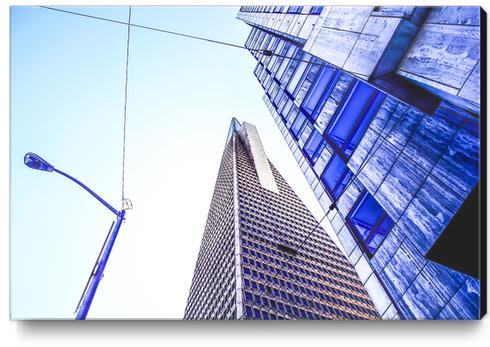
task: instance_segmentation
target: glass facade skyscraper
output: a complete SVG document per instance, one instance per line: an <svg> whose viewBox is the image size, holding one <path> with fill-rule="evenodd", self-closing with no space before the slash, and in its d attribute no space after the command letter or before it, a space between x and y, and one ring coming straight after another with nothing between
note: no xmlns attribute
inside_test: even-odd
<svg viewBox="0 0 490 347"><path fill-rule="evenodd" d="M243 6L237 17L253 27L245 44L257 61L254 73L265 92L264 100L339 238L350 260L383 319L478 319L483 313L480 304L479 224L480 125L480 21L484 19L478 7L406 7L366 6L355 7L309 6Z"/></svg>
<svg viewBox="0 0 490 347"><path fill-rule="evenodd" d="M233 118L223 155L188 298L184 319L379 319L379 315L353 267L267 158L255 127L247 123L240 124Z"/></svg>

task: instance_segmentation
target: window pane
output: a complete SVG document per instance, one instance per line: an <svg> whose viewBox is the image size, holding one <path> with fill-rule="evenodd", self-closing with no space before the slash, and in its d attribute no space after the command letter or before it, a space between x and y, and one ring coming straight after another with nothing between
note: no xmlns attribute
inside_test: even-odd
<svg viewBox="0 0 490 347"><path fill-rule="evenodd" d="M274 83L275 84L272 84L270 89L268 90L270 90L269 94L271 99L275 98L277 95L277 94L280 90L279 86L278 85Z"/></svg>
<svg viewBox="0 0 490 347"><path fill-rule="evenodd" d="M324 170L326 166L332 155L326 145L325 146L321 146L318 152L319 157L314 167L314 170L317 175L320 176Z"/></svg>
<svg viewBox="0 0 490 347"><path fill-rule="evenodd" d="M330 136L339 147L343 147L344 143L348 140L349 135L355 126L359 118L365 110L367 105L375 92L375 89L368 85L360 81L356 81L354 86L341 107L339 112L335 116L327 131Z"/></svg>
<svg viewBox="0 0 490 347"><path fill-rule="evenodd" d="M287 59L289 58L292 57L296 49L296 47L292 45L291 44L286 54L286 57L289 57L287 58L283 58L282 61L281 66L280 66L275 75L278 80L281 78L286 68L289 64L291 60L292 59Z"/></svg>
<svg viewBox="0 0 490 347"><path fill-rule="evenodd" d="M377 227L377 232L379 232L381 234L386 235L390 230L394 224L394 222L386 213L385 218L378 228Z"/></svg>
<svg viewBox="0 0 490 347"><path fill-rule="evenodd" d="M380 225L369 237L366 242L366 245L371 253L374 253L384 239L386 235L394 224L393 220L388 216L386 215L383 221Z"/></svg>
<svg viewBox="0 0 490 347"><path fill-rule="evenodd" d="M308 122L306 122L305 127L304 125L298 134L298 144L300 148L303 148L306 142L310 136L313 129L313 126Z"/></svg>
<svg viewBox="0 0 490 347"><path fill-rule="evenodd" d="M368 127L371 121L374 117L378 110L385 97L384 93L377 92L375 97L372 101L367 112L365 114L359 124L356 130L346 145L344 151L346 155L350 156L359 143Z"/></svg>
<svg viewBox="0 0 490 347"><path fill-rule="evenodd" d="M322 12L323 8L323 6L312 6L311 11L310 9L310 14L320 14Z"/></svg>
<svg viewBox="0 0 490 347"><path fill-rule="evenodd" d="M278 113L280 113L282 109L285 105L289 98L283 91L282 93L282 97L278 105L277 109Z"/></svg>
<svg viewBox="0 0 490 347"><path fill-rule="evenodd" d="M310 114L312 114L318 102L325 91L329 86L335 71L332 67L324 67L320 72L317 78L311 87L307 95L303 104L303 108Z"/></svg>
<svg viewBox="0 0 490 347"><path fill-rule="evenodd" d="M261 44L260 49L265 49L269 44L272 37L273 36L267 35L264 38L264 39ZM263 55L259 57L261 58L259 59L265 58L263 57L267 57Z"/></svg>
<svg viewBox="0 0 490 347"><path fill-rule="evenodd" d="M287 90L291 95L293 95L295 90L301 79L302 78L305 71L308 66L308 62L304 61L303 61L301 62L300 62L296 69L296 70L288 85Z"/></svg>
<svg viewBox="0 0 490 347"><path fill-rule="evenodd" d="M293 103L293 105L287 117L286 125L289 129L290 128L296 118L297 115L299 110L298 109Z"/></svg>
<svg viewBox="0 0 490 347"><path fill-rule="evenodd" d="M246 317L248 318L252 318L252 310L250 306L246 306Z"/></svg>
<svg viewBox="0 0 490 347"><path fill-rule="evenodd" d="M286 103L281 113L283 116L283 117L287 118L286 117L289 113L293 104L293 102L292 100L288 98Z"/></svg>
<svg viewBox="0 0 490 347"><path fill-rule="evenodd" d="M301 50L298 49L293 56L293 59L289 59L291 60L289 65L285 72L281 78L281 83L287 84L296 68L298 64L300 59L301 59L303 54Z"/></svg>
<svg viewBox="0 0 490 347"><path fill-rule="evenodd" d="M277 71L276 69L278 65L284 58L280 58L286 54L290 46L290 44L284 42L280 42L282 43L278 46L278 52L280 49L280 51L279 55L277 55L273 56L271 60L269 61L268 68L270 71Z"/></svg>
<svg viewBox="0 0 490 347"><path fill-rule="evenodd" d="M350 220L356 229L360 237L364 240L368 237L370 232L381 217L384 212L382 208L372 195L366 192L363 198L361 199L356 208L354 208L353 212L350 217Z"/></svg>
<svg viewBox="0 0 490 347"><path fill-rule="evenodd" d="M315 155L318 151L319 146L323 139L320 133L315 129L314 129L310 137L306 143L304 147L305 154L306 154L309 159L313 162L315 162L318 157L319 153L317 154L315 159L313 159Z"/></svg>
<svg viewBox="0 0 490 347"><path fill-rule="evenodd" d="M329 189L331 193L334 193L339 182L344 176L345 172L347 168L346 164L341 160L339 156L335 154L328 164L327 168L323 174L322 179Z"/></svg>
<svg viewBox="0 0 490 347"><path fill-rule="evenodd" d="M347 169L344 176L337 186L337 187L334 192L334 194L335 198L339 198L343 191L345 187L348 183L351 177L352 177L352 173L351 171Z"/></svg>
<svg viewBox="0 0 490 347"><path fill-rule="evenodd" d="M298 103L301 104L311 87L319 71L321 66L316 62L320 63L313 57L310 61L309 67L307 68L302 81L297 89L295 98ZM315 62L315 64L311 64L311 62Z"/></svg>
<svg viewBox="0 0 490 347"><path fill-rule="evenodd" d="M283 53L287 52L287 46L285 49L286 43L283 41L281 41L277 46L275 52L276 53L279 55L283 55ZM276 55L275 55L273 56L272 56L268 63L267 67L270 71L271 68L275 63L277 59L279 59L280 58ZM285 50L285 52L282 51Z"/></svg>
<svg viewBox="0 0 490 347"><path fill-rule="evenodd" d="M245 297L247 301L251 302L253 300L252 293L249 292L245 292Z"/></svg>
<svg viewBox="0 0 490 347"><path fill-rule="evenodd" d="M290 6L288 10L288 13L294 14L298 14L302 12L303 6Z"/></svg>
<svg viewBox="0 0 490 347"><path fill-rule="evenodd" d="M279 91L278 92L274 98L272 102L275 105L273 106L277 106L279 102L279 101L285 93L284 92L284 91L279 89L279 88L278 86Z"/></svg>
<svg viewBox="0 0 490 347"><path fill-rule="evenodd" d="M302 112L299 112L291 128L292 133L297 137L299 132L301 131L306 120L306 118Z"/></svg>
<svg viewBox="0 0 490 347"><path fill-rule="evenodd" d="M275 52L277 48L282 40L281 40L278 38L274 38L271 45L270 46L270 50L273 50L271 51Z"/></svg>

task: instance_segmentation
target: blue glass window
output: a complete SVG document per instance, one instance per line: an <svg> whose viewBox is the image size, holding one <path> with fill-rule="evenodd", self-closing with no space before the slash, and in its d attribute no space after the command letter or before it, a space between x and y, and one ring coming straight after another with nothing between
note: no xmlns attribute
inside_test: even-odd
<svg viewBox="0 0 490 347"><path fill-rule="evenodd" d="M286 127L290 128L297 116L299 109L293 104L290 111L287 116L286 119Z"/></svg>
<svg viewBox="0 0 490 347"><path fill-rule="evenodd" d="M289 100L290 100L288 96L283 92L282 95L281 99L278 104L277 108L277 112L280 113L281 113L281 111L287 102Z"/></svg>
<svg viewBox="0 0 490 347"><path fill-rule="evenodd" d="M275 6L273 12L276 13L280 13L284 10L284 6Z"/></svg>
<svg viewBox="0 0 490 347"><path fill-rule="evenodd" d="M247 301L251 302L253 300L252 293L251 293L247 291L245 293L245 297Z"/></svg>
<svg viewBox="0 0 490 347"><path fill-rule="evenodd" d="M343 102L331 123L327 129L327 133L339 148L348 156L350 156L359 142L382 102L384 98L384 94L379 92L374 88L360 81L356 81L350 91L348 95Z"/></svg>
<svg viewBox="0 0 490 347"><path fill-rule="evenodd" d="M310 9L310 14L320 14L322 12L323 8L323 6L312 6L311 11Z"/></svg>
<svg viewBox="0 0 490 347"><path fill-rule="evenodd" d="M262 42L261 49L265 49L269 44L272 38L272 36L270 35L266 35L264 40ZM265 58L265 56L261 56L261 60L263 58Z"/></svg>
<svg viewBox="0 0 490 347"><path fill-rule="evenodd" d="M248 318L252 318L252 310L250 306L246 306L246 317Z"/></svg>
<svg viewBox="0 0 490 347"><path fill-rule="evenodd" d="M391 219L371 194L366 191L352 210L348 217L350 224L354 229L359 240L361 240L369 254L372 256L394 224L393 220Z"/></svg>
<svg viewBox="0 0 490 347"><path fill-rule="evenodd" d="M303 78L305 74L304 73L308 66L308 61L305 60L307 59L302 59L306 61L301 61L298 65L292 77L291 78L287 87L287 91L292 95L294 95L297 88Z"/></svg>
<svg viewBox="0 0 490 347"><path fill-rule="evenodd" d="M314 129L304 147L304 151L306 155L309 159L312 164L314 164L318 158L322 150L326 143L321 134L315 129Z"/></svg>
<svg viewBox="0 0 490 347"><path fill-rule="evenodd" d="M288 13L293 14L297 14L301 13L301 12L303 8L303 6L290 6L288 10Z"/></svg>
<svg viewBox="0 0 490 347"><path fill-rule="evenodd" d="M328 95L330 91L334 84L333 81L337 79L332 77L337 75L336 70L330 67L325 66L321 70L317 78L312 85L304 101L302 106L306 113L312 115L320 99L324 94Z"/></svg>
<svg viewBox="0 0 490 347"><path fill-rule="evenodd" d="M280 53L286 57L282 58L281 64L277 70L276 69L275 77L279 80L280 80L289 64L290 64L291 60L290 58L294 55L297 49L294 45L292 45L288 44L283 50L284 54ZM288 47L287 49L285 48Z"/></svg>
<svg viewBox="0 0 490 347"><path fill-rule="evenodd" d="M302 54L302 50L298 49L297 49L293 55L293 59L289 59L290 61L288 67L283 75L280 80L282 84L286 85L288 81L289 81L299 62L302 58L303 52Z"/></svg>
<svg viewBox="0 0 490 347"><path fill-rule="evenodd" d="M305 115L301 112L299 112L296 118L291 127L291 131L293 135L297 138L299 133L301 132L306 124L306 119Z"/></svg>
<svg viewBox="0 0 490 347"><path fill-rule="evenodd" d="M307 141L312 133L313 127L310 122L307 121L298 134L298 136L297 134L298 139L297 143L300 148L304 148L304 146Z"/></svg>
<svg viewBox="0 0 490 347"><path fill-rule="evenodd" d="M320 177L329 161L331 159L332 153L330 146L326 144L325 146L320 146L318 150L318 157L315 164L313 168L318 177Z"/></svg>
<svg viewBox="0 0 490 347"><path fill-rule="evenodd" d="M287 100L282 110L280 110L281 114L285 120L286 117L289 113L293 104L293 101L290 99L285 95L285 97L287 97Z"/></svg>
<svg viewBox="0 0 490 347"><path fill-rule="evenodd" d="M274 38L272 42L271 47L269 49L274 52L278 46L281 41L279 38Z"/></svg>
<svg viewBox="0 0 490 347"><path fill-rule="evenodd" d="M321 177L321 179L324 183L330 196L335 200L339 198L343 191L346 185L352 176L352 172L348 168L347 166L337 154L335 154L330 161L327 166Z"/></svg>
<svg viewBox="0 0 490 347"><path fill-rule="evenodd" d="M311 58L309 66L305 71L299 83L295 92L295 98L300 105L305 98L316 77L321 69L319 68L321 67L317 62L321 63L315 58ZM314 62L314 64L311 63Z"/></svg>
<svg viewBox="0 0 490 347"><path fill-rule="evenodd" d="M269 89L269 95L271 99L275 98L276 97L278 92L282 90L280 88L278 84L273 83Z"/></svg>
<svg viewBox="0 0 490 347"><path fill-rule="evenodd" d="M257 64L256 68L254 70L254 74L256 77L260 76L261 72L263 71L263 69L262 65L258 64Z"/></svg>
<svg viewBox="0 0 490 347"><path fill-rule="evenodd" d="M278 47L277 50L279 51L279 55L283 56L287 53L290 48L291 44L284 41L281 41L279 45L278 43Z"/></svg>
<svg viewBox="0 0 490 347"><path fill-rule="evenodd" d="M290 44L283 41L278 46L277 50L279 55L276 55L272 57L267 66L267 68L271 71L277 71L277 68L284 58L282 58L288 51L290 48Z"/></svg>
<svg viewBox="0 0 490 347"><path fill-rule="evenodd" d="M277 104L278 106L280 100L284 94L285 93L281 90L279 90L279 91L276 95L274 99L272 101L273 105L277 107Z"/></svg>

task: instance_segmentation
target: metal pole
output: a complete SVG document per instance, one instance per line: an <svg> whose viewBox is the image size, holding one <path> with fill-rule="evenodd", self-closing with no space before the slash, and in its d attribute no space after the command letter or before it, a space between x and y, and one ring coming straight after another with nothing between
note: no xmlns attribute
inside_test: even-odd
<svg viewBox="0 0 490 347"><path fill-rule="evenodd" d="M120 228L125 216L125 210L122 210L119 214L116 221L115 225L111 232L108 240L105 246L101 251L100 261L95 265L96 269L92 275L87 290L82 294L81 303L75 320L85 320L96 292L99 283L103 276L104 270L108 260L115 241Z"/></svg>
<svg viewBox="0 0 490 347"><path fill-rule="evenodd" d="M53 167L52 171L56 172L66 177L74 182L83 188L93 196L100 202L115 214L119 216L121 212L118 211L98 195L87 186L83 183L70 175L64 172Z"/></svg>
<svg viewBox="0 0 490 347"><path fill-rule="evenodd" d="M78 304L75 312L78 312L76 320L84 320L89 310L99 284L104 274L104 270L116 239L120 228L125 216L125 210L123 206L121 211L118 211L83 183L70 175L56 168L38 155L29 151L24 157L24 164L33 169L50 172L56 172L76 183L88 192L117 216L116 222L112 224L104 243L93 268Z"/></svg>
<svg viewBox="0 0 490 347"><path fill-rule="evenodd" d="M125 210L118 211L82 182L68 174L62 171L52 167L52 171L56 172L71 180L80 186L88 192L117 216L117 220L111 229L102 247L86 286L85 287L77 307L77 312L76 320L85 320L99 284L104 274L104 270L110 255L113 246L120 228L125 216Z"/></svg>

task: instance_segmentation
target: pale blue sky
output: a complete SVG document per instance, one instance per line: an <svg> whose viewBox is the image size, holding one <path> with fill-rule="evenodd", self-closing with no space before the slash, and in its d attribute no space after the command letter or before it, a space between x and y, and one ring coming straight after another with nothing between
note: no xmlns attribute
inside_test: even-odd
<svg viewBox="0 0 490 347"><path fill-rule="evenodd" d="M134 209L128 212L88 317L93 318L182 318L225 140L231 116L256 125L268 156L319 220L323 215L318 204L262 100L263 91L253 75L255 60L247 51L140 29L132 27L129 69L126 175L126 195L133 201ZM30 170L23 165L23 155L29 151L36 152L57 167L80 179L118 209L121 195L122 136L126 39L125 26L55 12L35 7L12 7L11 12L11 316L15 319L42 318L72 318L75 307L112 220L112 213L80 188L59 175ZM240 44L244 44L250 28L235 18L238 7L133 7L131 22ZM128 7L69 7L70 10L127 21Z"/></svg>

